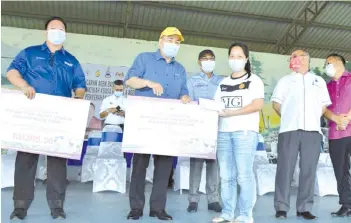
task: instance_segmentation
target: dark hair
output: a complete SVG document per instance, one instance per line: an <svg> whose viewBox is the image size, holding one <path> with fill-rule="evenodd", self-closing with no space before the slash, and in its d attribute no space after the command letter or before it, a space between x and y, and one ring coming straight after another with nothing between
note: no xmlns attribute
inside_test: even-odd
<svg viewBox="0 0 351 223"><path fill-rule="evenodd" d="M114 85L119 85L117 86L123 85L124 85L124 84L123 80L116 80L112 83L114 83Z"/></svg>
<svg viewBox="0 0 351 223"><path fill-rule="evenodd" d="M251 66L249 58L249 49L247 45L243 43L238 42L231 44L231 46L229 48L228 52L228 56L230 55L232 48L237 47L241 47L247 59L247 62L245 66L245 71L246 71L248 75L248 79L251 75Z"/></svg>
<svg viewBox="0 0 351 223"><path fill-rule="evenodd" d="M63 18L56 16L54 16L50 18L46 21L45 26L45 30L47 30L49 23L55 20L57 20L63 23L65 28L65 30L67 30L67 26L65 20L64 22Z"/></svg>
<svg viewBox="0 0 351 223"><path fill-rule="evenodd" d="M328 55L327 58L327 59L331 57L335 57L343 63L344 66L346 63L345 58L342 56L336 53L332 53Z"/></svg>
<svg viewBox="0 0 351 223"><path fill-rule="evenodd" d="M95 110L95 105L92 103L89 104L92 105L94 108Z"/></svg>
<svg viewBox="0 0 351 223"><path fill-rule="evenodd" d="M199 60L206 55L210 55L214 57L215 59L215 56L212 50L207 49L205 50L204 50L199 53L198 60Z"/></svg>

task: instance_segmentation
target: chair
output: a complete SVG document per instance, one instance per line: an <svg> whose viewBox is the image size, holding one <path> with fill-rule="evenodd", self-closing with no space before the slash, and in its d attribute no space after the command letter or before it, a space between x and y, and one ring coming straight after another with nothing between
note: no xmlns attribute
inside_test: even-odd
<svg viewBox="0 0 351 223"><path fill-rule="evenodd" d="M81 173L81 181L82 183L86 182L93 181L94 166L98 153L102 135L102 131L91 131L88 138L88 143L87 147L86 152L83 158Z"/></svg>
<svg viewBox="0 0 351 223"><path fill-rule="evenodd" d="M123 133L122 129L118 126L108 125L104 127L97 157L95 161L93 177L93 192L108 191L114 191L122 193L126 193L127 168L127 164L122 151L122 145Z"/></svg>
<svg viewBox="0 0 351 223"><path fill-rule="evenodd" d="M330 195L338 195L337 187L337 183L334 172L329 153L321 153L319 159L317 167L315 186L315 190L314 191L315 195L323 197L323 196Z"/></svg>
<svg viewBox="0 0 351 223"><path fill-rule="evenodd" d="M43 180L43 181L47 179L47 157L44 155L39 155L36 174L36 179L38 179Z"/></svg>
<svg viewBox="0 0 351 223"><path fill-rule="evenodd" d="M15 164L17 152L13 150L2 150L1 159L1 188L14 187L14 180Z"/></svg>
<svg viewBox="0 0 351 223"><path fill-rule="evenodd" d="M188 157L178 157L178 160L175 172L174 173L174 191L180 190L180 194L182 194L182 190L185 189L185 190L189 190L189 186L190 168L190 158ZM200 186L199 191L205 194L206 194L206 164L204 161L204 164L202 172Z"/></svg>
<svg viewBox="0 0 351 223"><path fill-rule="evenodd" d="M277 165L275 164L259 164L257 169L256 172L257 192L257 194L261 196L267 193L276 191L275 190L275 180Z"/></svg>

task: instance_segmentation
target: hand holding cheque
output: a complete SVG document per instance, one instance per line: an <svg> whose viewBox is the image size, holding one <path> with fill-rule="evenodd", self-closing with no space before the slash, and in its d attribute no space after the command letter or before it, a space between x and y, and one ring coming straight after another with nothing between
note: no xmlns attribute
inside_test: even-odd
<svg viewBox="0 0 351 223"><path fill-rule="evenodd" d="M80 159L84 137L89 108L89 101L60 97L36 93L34 100L28 100L29 95L24 96L22 91L1 89L1 99L2 103L1 110L1 126L3 130L1 137L1 144L3 149L9 149L38 154L74 159Z"/></svg>
<svg viewBox="0 0 351 223"><path fill-rule="evenodd" d="M201 100L200 105L194 103L186 104L181 103L179 100L161 99L129 96L127 102L127 110L126 115L122 149L125 152L173 156L179 156L194 157L212 159L216 159L216 150L218 122L218 114L216 110L216 105L210 100ZM145 109L150 107L154 109Z"/></svg>

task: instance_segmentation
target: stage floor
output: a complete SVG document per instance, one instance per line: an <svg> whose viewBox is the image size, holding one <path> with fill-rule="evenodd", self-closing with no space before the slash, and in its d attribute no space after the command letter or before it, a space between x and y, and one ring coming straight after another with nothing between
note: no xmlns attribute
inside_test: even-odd
<svg viewBox="0 0 351 223"><path fill-rule="evenodd" d="M126 220L127 213L129 212L129 205L128 194L121 194L113 192L92 193L92 183L88 183L84 184L76 182L71 182L68 186L65 207L67 218L64 222L69 223L117 223L138 222L142 223L165 222L148 217L149 208L148 201L152 185L148 184L146 190L146 206L144 210L144 217L138 221ZM170 189L168 193L167 212L172 215L174 219L172 222L183 223L210 223L212 218L218 214L207 211L206 197L202 195L198 213L187 213L186 209L188 204L187 197L187 191L183 191L182 195ZM269 194L259 197L254 211L255 223L261 223L284 222L288 223L305 222L295 216L296 212L294 207L296 199L296 191L293 191L291 200L292 208L286 221L278 220L274 218L273 195ZM27 218L23 222L27 223L41 223L58 222L51 218L49 209L47 205L45 192L46 186L42 184L42 181L37 181L37 186L34 200L30 209L29 209ZM334 196L332 197L315 197L315 203L313 213L317 215L319 219L312 222L325 223L349 223L351 218L332 218L329 213L339 209L338 198ZM13 188L6 188L1 191L1 223L14 222L22 222L18 220L9 221L9 216L13 209L12 194Z"/></svg>

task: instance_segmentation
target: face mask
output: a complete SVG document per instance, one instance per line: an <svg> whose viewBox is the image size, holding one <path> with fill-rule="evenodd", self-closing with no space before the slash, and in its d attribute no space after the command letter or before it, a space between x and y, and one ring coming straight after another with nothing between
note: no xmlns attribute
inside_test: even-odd
<svg viewBox="0 0 351 223"><path fill-rule="evenodd" d="M297 57L295 57L291 59L290 62L289 68L295 72L298 72L299 68L300 70L301 64L300 59Z"/></svg>
<svg viewBox="0 0 351 223"><path fill-rule="evenodd" d="M328 64L325 68L325 70L326 74L330 77L334 77L336 73L336 70L333 64Z"/></svg>
<svg viewBox="0 0 351 223"><path fill-rule="evenodd" d="M123 95L123 92L119 91L114 91L114 95L117 97L119 97Z"/></svg>
<svg viewBox="0 0 351 223"><path fill-rule="evenodd" d="M47 37L50 42L56 45L60 45L63 44L66 39L66 33L64 31L56 29L52 29L48 30L48 35Z"/></svg>
<svg viewBox="0 0 351 223"><path fill-rule="evenodd" d="M215 66L215 61L202 61L201 63L201 67L204 72L212 72L214 70Z"/></svg>
<svg viewBox="0 0 351 223"><path fill-rule="evenodd" d="M244 70L245 66L247 62L244 58L244 60L238 59L230 59L229 61L229 65L231 68L233 72L239 72L243 70Z"/></svg>
<svg viewBox="0 0 351 223"><path fill-rule="evenodd" d="M163 54L164 53L166 57L171 58L175 57L177 54L179 50L180 46L176 44L172 43L164 43L162 50Z"/></svg>

